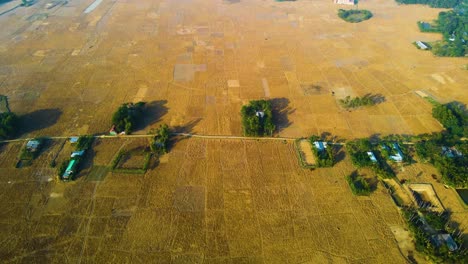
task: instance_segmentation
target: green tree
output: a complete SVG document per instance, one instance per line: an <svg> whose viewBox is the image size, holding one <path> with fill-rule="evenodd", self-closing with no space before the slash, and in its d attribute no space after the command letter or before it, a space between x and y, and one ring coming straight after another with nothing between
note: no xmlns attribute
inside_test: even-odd
<svg viewBox="0 0 468 264"><path fill-rule="evenodd" d="M5 112L0 114L0 138L3 139L7 139L13 137L18 131L19 118L13 113L11 112Z"/></svg>

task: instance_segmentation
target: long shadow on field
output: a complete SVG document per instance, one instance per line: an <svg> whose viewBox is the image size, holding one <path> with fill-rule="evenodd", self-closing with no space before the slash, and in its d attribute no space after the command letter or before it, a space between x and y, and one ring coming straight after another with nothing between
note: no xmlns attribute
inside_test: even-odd
<svg viewBox="0 0 468 264"><path fill-rule="evenodd" d="M344 146L339 145L335 145L334 147L335 151L334 157L335 159L335 163L337 163L343 160L346 156L346 155L345 151Z"/></svg>
<svg viewBox="0 0 468 264"><path fill-rule="evenodd" d="M174 127L172 132L177 133L188 133L188 134L192 133L193 129L202 119L203 118L198 118L191 121L184 125L180 126L176 126ZM169 141L167 146L168 152L179 142L187 138L186 136L173 136L175 137L171 137Z"/></svg>
<svg viewBox="0 0 468 264"><path fill-rule="evenodd" d="M59 108L54 108L52 109L43 109L34 111L26 114L20 117L20 133L21 135L33 132L34 131L44 129L49 127L55 124L61 116L62 112Z"/></svg>
<svg viewBox="0 0 468 264"><path fill-rule="evenodd" d="M202 119L203 118L198 118L193 120L192 120L185 124L180 126L175 126L173 132L178 133L192 133L193 129Z"/></svg>
<svg viewBox="0 0 468 264"><path fill-rule="evenodd" d="M288 127L291 123L288 118L288 115L294 113L296 109L291 109L289 106L290 101L286 98L275 98L270 100L272 106L273 120L277 128L278 133L282 131L283 129Z"/></svg>
<svg viewBox="0 0 468 264"><path fill-rule="evenodd" d="M385 96L384 96L381 94L373 94L367 93L369 94L364 95L364 98L368 98L372 100L375 104L379 104L384 102L386 101Z"/></svg>
<svg viewBox="0 0 468 264"><path fill-rule="evenodd" d="M168 112L168 108L166 107L167 101L168 100L158 100L160 101L156 101L150 102L145 104L144 112L144 116L143 121L139 123L135 129L136 130L144 129L145 127L150 126L156 123Z"/></svg>

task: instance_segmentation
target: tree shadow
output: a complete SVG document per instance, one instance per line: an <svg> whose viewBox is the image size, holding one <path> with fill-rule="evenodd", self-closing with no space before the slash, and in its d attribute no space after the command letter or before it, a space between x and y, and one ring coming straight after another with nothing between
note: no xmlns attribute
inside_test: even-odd
<svg viewBox="0 0 468 264"><path fill-rule="evenodd" d="M145 104L143 117L141 121L136 125L135 130L139 130L143 129L148 126L150 126L156 123L161 120L162 117L168 112L168 108L166 107L167 101L168 100L158 100L160 101L156 101L150 102Z"/></svg>
<svg viewBox="0 0 468 264"><path fill-rule="evenodd" d="M272 108L273 120L273 121L276 126L276 132L280 132L285 128L286 128L291 125L291 123L288 118L288 115L294 113L296 109L291 109L289 106L289 99L285 98L275 98L270 100Z"/></svg>
<svg viewBox="0 0 468 264"><path fill-rule="evenodd" d="M335 164L344 160L346 156L346 152L345 151L344 146L340 145L336 145L334 146L335 152L334 154Z"/></svg>
<svg viewBox="0 0 468 264"><path fill-rule="evenodd" d="M172 132L175 133L182 133L191 134L193 130L193 129L202 119L203 118L199 118L192 120L187 123L183 125L177 126L174 127ZM175 136L170 137L170 138L167 145L167 152L171 152L169 151L179 142L190 137L190 136L175 135Z"/></svg>
<svg viewBox="0 0 468 264"><path fill-rule="evenodd" d="M183 125L175 126L173 128L173 132L176 133L192 133L193 129L202 119L203 118L199 118L192 120L187 123Z"/></svg>
<svg viewBox="0 0 468 264"><path fill-rule="evenodd" d="M43 109L34 111L21 116L20 119L20 127L19 134L22 135L30 133L34 131L44 129L49 127L55 124L61 116L62 112L59 108L54 108L52 109Z"/></svg>
<svg viewBox="0 0 468 264"><path fill-rule="evenodd" d="M381 94L371 94L369 93L367 94L362 97L371 99L374 103L375 104L379 104L385 102L386 100L385 96L384 96Z"/></svg>

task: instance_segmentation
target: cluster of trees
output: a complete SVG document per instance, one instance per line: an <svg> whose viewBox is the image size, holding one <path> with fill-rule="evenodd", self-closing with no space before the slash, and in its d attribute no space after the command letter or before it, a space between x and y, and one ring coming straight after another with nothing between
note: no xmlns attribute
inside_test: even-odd
<svg viewBox="0 0 468 264"><path fill-rule="evenodd" d="M440 12L437 20L436 21L436 25L437 31L443 34L443 41L436 42L433 46L433 53L439 56L458 57L462 57L468 54L468 12L464 11L462 12L452 11L447 12Z"/></svg>
<svg viewBox="0 0 468 264"><path fill-rule="evenodd" d="M375 103L373 99L370 95L368 95L361 97L357 97L351 98L350 96L346 96L344 99L340 99L339 101L342 106L347 109L352 108L357 108L361 106L370 106L375 105Z"/></svg>
<svg viewBox="0 0 468 264"><path fill-rule="evenodd" d="M344 20L351 23L356 23L364 21L369 19L373 16L371 12L367 10L361 10L353 9L349 10L339 9L338 12L338 16Z"/></svg>
<svg viewBox="0 0 468 264"><path fill-rule="evenodd" d="M401 4L421 4L428 5L435 8L452 8L459 5L462 1L463 0L397 0L395 1Z"/></svg>
<svg viewBox="0 0 468 264"><path fill-rule="evenodd" d="M273 118L271 102L267 100L253 100L255 101L250 101L248 105L244 105L241 110L242 123L244 135L249 136L264 136L268 135L271 136L276 128L273 122Z"/></svg>
<svg viewBox="0 0 468 264"><path fill-rule="evenodd" d="M114 114L112 118L112 123L115 129L118 133L123 132L130 134L142 117L145 104L144 102L139 102L135 104L131 103L126 103L120 106Z"/></svg>
<svg viewBox="0 0 468 264"><path fill-rule="evenodd" d="M433 117L437 119L447 130L452 136L464 137L468 137L468 114L464 106L459 103L452 102L448 104L436 104L432 111Z"/></svg>
<svg viewBox="0 0 468 264"><path fill-rule="evenodd" d="M168 125L166 124L162 124L154 133L155 135L152 140L151 143L150 147L152 152L155 153L159 154L163 154L167 153L167 148L170 135L170 131Z"/></svg>
<svg viewBox="0 0 468 264"><path fill-rule="evenodd" d="M351 157L353 164L358 168L366 167L370 167L376 174L378 176L382 178L391 178L395 176L394 172L390 166L382 156L379 150L374 147L368 139L358 139L346 143L346 148ZM367 153L368 151L372 151L377 161L378 162L372 162L372 161Z"/></svg>
<svg viewBox="0 0 468 264"><path fill-rule="evenodd" d="M440 12L437 19L435 20L433 24L419 21L418 24L420 31L425 32L440 32L443 36L443 40L435 42L431 44L433 53L438 56L455 57L462 57L468 54L468 18L467 5L465 5L450 11L444 12ZM447 6L441 6L444 7L455 7L462 2L458 0L450 0L446 1L438 0L442 3L447 3Z"/></svg>
<svg viewBox="0 0 468 264"><path fill-rule="evenodd" d="M360 175L356 172L353 172L353 173L347 176L346 179L350 187L353 194L356 195L365 196L369 195L372 191L372 189L370 185L364 177Z"/></svg>
<svg viewBox="0 0 468 264"><path fill-rule="evenodd" d="M434 165L438 169L442 176L442 178L446 184L457 187L468 187L468 143L464 141L455 141L448 136L440 133L438 134L434 134L430 139L422 140L416 143L415 148L418 155L421 159ZM451 148L455 149L460 152L461 155L455 155L451 156L442 153L442 147Z"/></svg>
<svg viewBox="0 0 468 264"><path fill-rule="evenodd" d="M8 139L12 137L17 134L19 125L19 119L17 115L11 112L3 112L5 113L0 113L0 139Z"/></svg>
<svg viewBox="0 0 468 264"><path fill-rule="evenodd" d="M435 245L432 236L438 233L450 233L446 226L448 219L447 214L439 214L428 211L421 211L421 215L415 208L403 208L402 213L414 237L415 246L416 250L425 254L431 262L438 263L445 263L449 262L454 263L462 263L465 258L466 260L466 251L462 250L450 251L445 243L439 246ZM459 247L463 243L459 237L452 237Z"/></svg>
<svg viewBox="0 0 468 264"><path fill-rule="evenodd" d="M334 151L332 146L328 146L322 150L317 149L314 144L314 142L319 141L321 141L320 137L316 136L310 136L309 141L312 146L312 151L315 157L316 161L316 166L319 167L331 167L335 164Z"/></svg>
<svg viewBox="0 0 468 264"><path fill-rule="evenodd" d="M459 138L468 136L468 114L462 105L458 103L450 103L448 104L436 104L433 109L433 117L437 119L447 130L442 133L436 133L429 135L424 135L421 140L416 143L415 148L418 155L421 159L434 165L440 172L445 183L452 186L459 187L468 187L468 142ZM456 153L443 153L443 147L454 151Z"/></svg>

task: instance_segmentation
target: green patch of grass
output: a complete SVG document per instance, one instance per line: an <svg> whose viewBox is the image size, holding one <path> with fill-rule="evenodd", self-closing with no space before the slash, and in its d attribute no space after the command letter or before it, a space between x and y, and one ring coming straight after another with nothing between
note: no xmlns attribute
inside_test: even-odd
<svg viewBox="0 0 468 264"><path fill-rule="evenodd" d="M103 181L107 175L110 170L109 167L105 166L93 166L90 172L87 177L87 180L90 181Z"/></svg>

